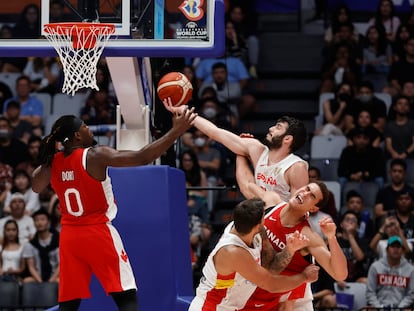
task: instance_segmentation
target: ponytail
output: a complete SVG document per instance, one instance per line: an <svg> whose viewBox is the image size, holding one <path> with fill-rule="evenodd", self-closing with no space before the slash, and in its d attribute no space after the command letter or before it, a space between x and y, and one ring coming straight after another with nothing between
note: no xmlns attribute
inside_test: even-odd
<svg viewBox="0 0 414 311"><path fill-rule="evenodd" d="M45 137L42 141L39 149L39 153L36 163L38 165L51 166L55 153L57 152L56 147L56 143L60 142L64 145L72 140L75 132L79 130L83 122L81 119L73 115L66 115L61 117L54 123L52 127L51 134Z"/></svg>
<svg viewBox="0 0 414 311"><path fill-rule="evenodd" d="M39 149L39 153L36 163L37 161L36 165L41 165L50 166L53 160L54 155L56 152L56 143L57 141L56 136L60 129L60 127L56 127L52 132L51 134L43 138Z"/></svg>

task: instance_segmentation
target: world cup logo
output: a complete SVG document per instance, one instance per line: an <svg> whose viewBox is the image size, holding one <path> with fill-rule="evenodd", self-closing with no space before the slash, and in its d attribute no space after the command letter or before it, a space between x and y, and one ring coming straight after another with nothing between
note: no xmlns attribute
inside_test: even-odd
<svg viewBox="0 0 414 311"><path fill-rule="evenodd" d="M193 21L197 21L203 18L204 14L204 9L203 11L202 7L204 3L204 0L184 0L182 4L179 7L180 11L184 14L187 19Z"/></svg>

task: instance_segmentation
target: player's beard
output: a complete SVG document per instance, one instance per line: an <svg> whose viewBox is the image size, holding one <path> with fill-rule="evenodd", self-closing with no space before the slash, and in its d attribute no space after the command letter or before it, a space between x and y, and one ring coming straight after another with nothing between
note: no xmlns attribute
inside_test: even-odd
<svg viewBox="0 0 414 311"><path fill-rule="evenodd" d="M274 136L270 139L272 140L268 140L266 136L263 143L268 147L268 148L272 150L273 149L279 149L282 145L283 139L285 136L285 134L277 136Z"/></svg>

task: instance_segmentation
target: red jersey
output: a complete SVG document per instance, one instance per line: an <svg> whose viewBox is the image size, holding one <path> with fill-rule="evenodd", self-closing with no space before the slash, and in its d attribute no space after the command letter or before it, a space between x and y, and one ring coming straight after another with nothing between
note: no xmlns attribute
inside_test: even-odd
<svg viewBox="0 0 414 311"><path fill-rule="evenodd" d="M286 246L286 238L297 230L297 231L301 232L304 226L310 226L307 220L305 219L300 223L291 227L284 227L281 222L280 215L281 211L288 205L285 201L276 206L265 215L265 227L268 238L276 252L282 251ZM304 297L307 283L303 283L298 287L291 291L277 294L269 292L258 287L250 298L246 305L247 306L241 310L276 310L275 308L283 296L285 300L294 300ZM286 275L294 275L302 272L310 263L297 251L292 258L288 266L279 274Z"/></svg>
<svg viewBox="0 0 414 311"><path fill-rule="evenodd" d="M98 181L89 175L86 169L86 158L89 148L80 148L75 150L69 155L65 157L63 152L56 153L52 164L52 168L51 185L59 198L60 202L62 216L61 221L62 225L79 225L100 224L109 222L116 216L117 208L114 197L110 178L108 175L104 181Z"/></svg>

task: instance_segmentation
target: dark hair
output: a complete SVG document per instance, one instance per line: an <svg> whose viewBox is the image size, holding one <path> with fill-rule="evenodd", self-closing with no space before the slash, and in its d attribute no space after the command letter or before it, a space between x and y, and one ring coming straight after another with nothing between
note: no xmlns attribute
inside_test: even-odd
<svg viewBox="0 0 414 311"><path fill-rule="evenodd" d="M15 224L15 225L17 229L17 233L16 242L19 243L19 227L17 221L13 219L9 219L4 223L3 230L3 237L2 248L0 252L1 255L1 253L5 248L8 244L10 242L6 239L5 234L6 226L11 223Z"/></svg>
<svg viewBox="0 0 414 311"><path fill-rule="evenodd" d="M363 80L365 81L362 81L358 84L357 89L358 87L358 91L363 87L369 88L373 93L374 91L374 86L372 82L367 80Z"/></svg>
<svg viewBox="0 0 414 311"><path fill-rule="evenodd" d="M347 16L348 16L348 20L344 23L351 22L351 13L349 7L345 5L340 5L338 6L337 6L332 15L331 25L332 29L332 33L334 33L334 34L338 32L339 28L343 23L338 20L340 13L343 9L345 11Z"/></svg>
<svg viewBox="0 0 414 311"><path fill-rule="evenodd" d="M305 143L307 138L307 131L304 124L302 122L295 118L287 116L281 116L277 121L277 123L281 122L282 123L287 123L288 125L285 135L292 135L293 138L292 143L290 147L290 152L294 152L301 148Z"/></svg>
<svg viewBox="0 0 414 311"><path fill-rule="evenodd" d="M408 195L411 199L412 201L413 199L413 194L409 191L401 191L397 193L397 201L401 196L406 195Z"/></svg>
<svg viewBox="0 0 414 311"><path fill-rule="evenodd" d="M330 195L329 190L324 182L317 180L311 182L314 183L318 185L321 191L322 195L322 196L321 200L317 203L315 205L320 208L321 208L325 207L328 203Z"/></svg>
<svg viewBox="0 0 414 311"><path fill-rule="evenodd" d="M81 119L73 115L64 115L57 120L53 125L50 134L43 139L41 145L39 149L39 153L37 163L41 164L45 164L48 166L52 163L53 157L56 151L56 142L60 142L64 145L68 142L72 140L74 133L78 131L83 122Z"/></svg>
<svg viewBox="0 0 414 311"><path fill-rule="evenodd" d="M318 176L318 179L321 178L321 172L319 168L315 166L311 166L308 168L308 172L312 170L316 172Z"/></svg>
<svg viewBox="0 0 414 311"><path fill-rule="evenodd" d="M198 161L198 158L195 152L191 150L186 150L181 153L179 157L179 169L183 170L185 174L186 182L191 186L200 186L201 184L201 168ZM183 159L184 155L188 155L190 156L193 163L193 167L190 171L184 170L183 165Z"/></svg>
<svg viewBox="0 0 414 311"><path fill-rule="evenodd" d="M395 6L393 2L394 1L388 0L380 0L378 3L375 13L375 24L379 24L382 23L382 17L380 8L383 2L387 2L390 4L391 8L390 16L393 17L395 14Z"/></svg>
<svg viewBox="0 0 414 311"><path fill-rule="evenodd" d="M11 108L11 107L19 109L21 109L21 106L19 102L14 100L10 100L12 101L9 101L7 105L7 109Z"/></svg>
<svg viewBox="0 0 414 311"><path fill-rule="evenodd" d="M23 80L27 81L30 85L31 82L31 79L29 77L25 75L23 75L19 76L16 80L16 84L19 84L17 83Z"/></svg>
<svg viewBox="0 0 414 311"><path fill-rule="evenodd" d="M30 136L30 137L27 144L29 146L31 143L36 142L41 142L42 140L42 138L41 137L36 135L34 135Z"/></svg>
<svg viewBox="0 0 414 311"><path fill-rule="evenodd" d="M225 63L221 62L217 62L215 63L214 63L212 67L212 71L214 71L216 69L225 69L227 72L227 67Z"/></svg>
<svg viewBox="0 0 414 311"><path fill-rule="evenodd" d="M249 234L253 227L261 223L264 214L264 210L265 202L260 199L248 199L250 200L245 200L241 202L234 208L233 213L234 224L235 228L240 234L244 235Z"/></svg>
<svg viewBox="0 0 414 311"><path fill-rule="evenodd" d="M383 55L385 55L387 51L388 43L386 32L385 28L381 22L380 24L376 24L371 26L366 30L365 41L364 43L366 48L369 48L370 43L369 41L368 34L371 30L372 29L376 29L378 33L378 38L376 55L377 57Z"/></svg>
<svg viewBox="0 0 414 311"><path fill-rule="evenodd" d="M390 163L390 168L392 168L394 166L399 165L397 166L402 166L405 172L407 169L407 164L405 160L403 159L392 159Z"/></svg>
<svg viewBox="0 0 414 311"><path fill-rule="evenodd" d="M344 212L341 217L340 222L342 222L345 218L346 215L351 214L355 216L357 220L357 223L360 224L360 219L358 215L355 211L351 210L348 210Z"/></svg>
<svg viewBox="0 0 414 311"><path fill-rule="evenodd" d="M10 121L6 118L2 116L0 117L0 121L5 121L7 124L10 129L11 127Z"/></svg>
<svg viewBox="0 0 414 311"><path fill-rule="evenodd" d="M361 194L357 191L355 190L351 190L347 192L346 197L346 202L348 202L351 198L356 197L360 198L363 203L363 198Z"/></svg>
<svg viewBox="0 0 414 311"><path fill-rule="evenodd" d="M50 215L46 209L44 208L40 208L40 209L36 211L32 214L32 218L34 219L38 216L40 215L44 215L47 216L48 220L50 220Z"/></svg>
<svg viewBox="0 0 414 311"><path fill-rule="evenodd" d="M13 179L13 185L11 191L12 193L16 192L20 192L20 190L16 187L15 183L15 179L19 176L23 176L27 178L28 180L28 185L26 190L30 188L31 186L31 177L27 171L22 169L19 169L14 171L12 181Z"/></svg>

